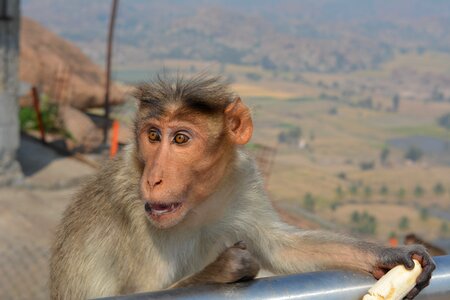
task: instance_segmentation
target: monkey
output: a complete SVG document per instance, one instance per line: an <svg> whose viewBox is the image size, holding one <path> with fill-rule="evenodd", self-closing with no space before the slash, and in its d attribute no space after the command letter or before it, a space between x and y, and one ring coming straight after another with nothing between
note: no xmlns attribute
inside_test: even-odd
<svg viewBox="0 0 450 300"><path fill-rule="evenodd" d="M377 279L399 263L413 269L413 258L419 260L423 269L415 287L407 296L412 299L429 283L435 264L425 248L419 245L392 248L337 233L299 229L282 222L272 206L264 188L263 181L254 161L242 148L252 137L253 125L250 110L221 77L203 74L190 77L162 75L150 82L139 85L133 93L138 105L134 126L134 138L121 154L103 165L99 172L87 180L67 208L57 229L50 259L50 291L52 299L83 299L134 293L189 286L204 283L230 283L254 278L261 269L276 274L287 274L323 270L334 268L355 270L370 273Z"/></svg>

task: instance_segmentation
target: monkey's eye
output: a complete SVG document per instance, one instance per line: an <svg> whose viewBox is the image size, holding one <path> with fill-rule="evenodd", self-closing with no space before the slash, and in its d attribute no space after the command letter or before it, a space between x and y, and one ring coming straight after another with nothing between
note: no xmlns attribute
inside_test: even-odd
<svg viewBox="0 0 450 300"><path fill-rule="evenodd" d="M160 141L160 136L158 131L153 129L148 132L148 138L150 142L155 142Z"/></svg>
<svg viewBox="0 0 450 300"><path fill-rule="evenodd" d="M181 133L177 133L179 134L176 134L174 138L174 142L177 144L183 144L189 141L190 138L186 135Z"/></svg>

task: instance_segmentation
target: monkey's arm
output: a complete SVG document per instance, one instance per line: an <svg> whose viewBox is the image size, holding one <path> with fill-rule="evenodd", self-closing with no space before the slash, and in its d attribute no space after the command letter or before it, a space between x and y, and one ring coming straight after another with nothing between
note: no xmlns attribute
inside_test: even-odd
<svg viewBox="0 0 450 300"><path fill-rule="evenodd" d="M429 284L432 272L435 268L434 262L423 246L417 245L394 248L389 248L372 243L329 232L315 231L304 231L291 229L288 233L280 233L272 235L272 242L267 242L271 249L264 249L262 263L264 267L275 273L288 273L312 271L334 268L353 269L371 273L374 277L379 278L396 265L403 264L410 270L414 267L413 258L417 259L422 265L423 271L417 280L417 284L407 297L413 298L422 289Z"/></svg>
<svg viewBox="0 0 450 300"><path fill-rule="evenodd" d="M220 254L215 261L206 266L203 270L195 274L182 279L169 287L170 288L179 288L204 283L229 283L239 281L252 279L257 275L260 268L257 261L247 249L246 243L238 242Z"/></svg>

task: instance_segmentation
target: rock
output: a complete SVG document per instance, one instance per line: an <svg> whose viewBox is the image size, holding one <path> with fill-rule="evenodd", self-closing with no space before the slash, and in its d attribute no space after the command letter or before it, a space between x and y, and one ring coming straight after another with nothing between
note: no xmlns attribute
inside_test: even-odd
<svg viewBox="0 0 450 300"><path fill-rule="evenodd" d="M102 131L86 114L79 110L67 105L59 107L59 115L62 122L63 128L67 131L70 136L66 141L66 145L70 151L91 152L101 145L103 136Z"/></svg>

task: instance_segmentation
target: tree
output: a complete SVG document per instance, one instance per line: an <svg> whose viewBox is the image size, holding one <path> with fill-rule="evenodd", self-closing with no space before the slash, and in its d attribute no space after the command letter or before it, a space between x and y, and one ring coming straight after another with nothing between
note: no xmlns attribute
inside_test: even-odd
<svg viewBox="0 0 450 300"><path fill-rule="evenodd" d="M389 191L388 187L386 185L382 185L384 186L381 186L380 190L380 194L384 196L388 195Z"/></svg>
<svg viewBox="0 0 450 300"><path fill-rule="evenodd" d="M434 186L433 191L437 196L441 195L445 193L445 189L442 183L438 182L440 183L438 183Z"/></svg>
<svg viewBox="0 0 450 300"><path fill-rule="evenodd" d="M405 189L403 187L399 189L397 193L397 197L401 199L403 199L405 197L406 193Z"/></svg>
<svg viewBox="0 0 450 300"><path fill-rule="evenodd" d="M361 170L366 171L366 170L370 170L374 168L374 162L372 161L368 161L364 162L361 162L359 165Z"/></svg>
<svg viewBox="0 0 450 300"><path fill-rule="evenodd" d="M372 193L372 190L370 186L366 186L364 189L364 195L367 197L371 197Z"/></svg>
<svg viewBox="0 0 450 300"><path fill-rule="evenodd" d="M360 215L358 211L354 211L351 216L351 221L354 223L358 223L360 220Z"/></svg>
<svg viewBox="0 0 450 300"><path fill-rule="evenodd" d="M405 216L403 216L400 220L399 225L399 229L401 230L405 230L409 228L409 218Z"/></svg>
<svg viewBox="0 0 450 300"><path fill-rule="evenodd" d="M446 129L450 130L450 113L448 113L438 118L438 124L442 127L446 128Z"/></svg>
<svg viewBox="0 0 450 300"><path fill-rule="evenodd" d="M314 212L315 208L315 200L313 196L309 193L308 193L306 194L305 194L303 202L304 204L305 209L311 212Z"/></svg>
<svg viewBox="0 0 450 300"><path fill-rule="evenodd" d="M342 198L344 194L343 190L341 186L338 186L335 191L336 194L339 199L341 199Z"/></svg>
<svg viewBox="0 0 450 300"><path fill-rule="evenodd" d="M420 185L416 185L415 190L414 188L414 193L415 197L419 198L423 196L425 192L424 187L423 189Z"/></svg>
<svg viewBox="0 0 450 300"><path fill-rule="evenodd" d="M410 146L412 147L409 147L405 154L405 158L414 162L416 162L421 159L421 158L423 155L423 151L419 148L415 146Z"/></svg>
<svg viewBox="0 0 450 300"><path fill-rule="evenodd" d="M387 163L388 157L390 153L390 149L388 147L384 147L380 154L380 160L383 165L385 165Z"/></svg>
<svg viewBox="0 0 450 300"><path fill-rule="evenodd" d="M392 108L393 112L397 112L399 108L400 100L400 98L398 94L395 94L392 99Z"/></svg>
<svg viewBox="0 0 450 300"><path fill-rule="evenodd" d="M427 208L421 208L420 211L420 216L423 221L424 221L428 220L429 216L429 212Z"/></svg>
<svg viewBox="0 0 450 300"><path fill-rule="evenodd" d="M354 195L356 195L358 192L358 186L354 184L353 183L350 187L350 189L349 189L351 194Z"/></svg>

